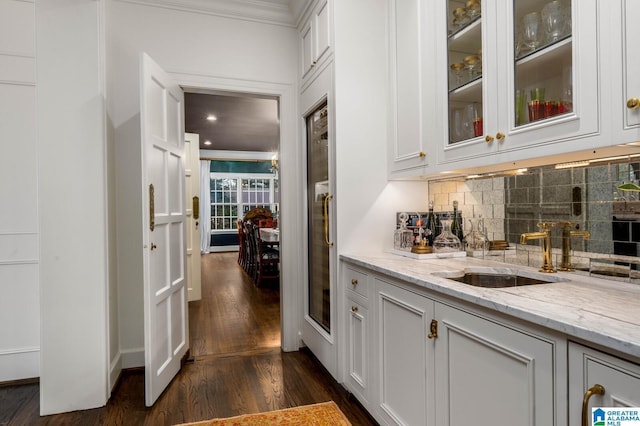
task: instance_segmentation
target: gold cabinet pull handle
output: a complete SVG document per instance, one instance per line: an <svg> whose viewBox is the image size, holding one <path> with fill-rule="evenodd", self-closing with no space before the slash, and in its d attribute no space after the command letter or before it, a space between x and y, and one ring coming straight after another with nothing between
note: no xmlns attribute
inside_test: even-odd
<svg viewBox="0 0 640 426"><path fill-rule="evenodd" d="M327 193L324 198L323 207L324 223L325 243L330 247L335 244L329 240L329 201L334 197Z"/></svg>
<svg viewBox="0 0 640 426"><path fill-rule="evenodd" d="M504 140L506 136L504 136L506 135L500 132L499 131L496 135L496 139L499 141L500 141Z"/></svg>
<svg viewBox="0 0 640 426"><path fill-rule="evenodd" d="M355 286L358 284L358 280L356 279L352 279L351 282L352 285Z"/></svg>
<svg viewBox="0 0 640 426"><path fill-rule="evenodd" d="M155 216L154 195L154 185L150 183L149 188L149 211L150 231L154 231L155 225Z"/></svg>
<svg viewBox="0 0 640 426"><path fill-rule="evenodd" d="M421 158L425 158L426 157L426 153L424 151L420 151L419 153L419 157Z"/></svg>
<svg viewBox="0 0 640 426"><path fill-rule="evenodd" d="M489 143L493 142L494 138L492 135L486 135L485 138L485 142Z"/></svg>
<svg viewBox="0 0 640 426"><path fill-rule="evenodd" d="M430 332L427 337L430 339L433 339L438 337L438 323L435 319L431 321L430 326Z"/></svg>
<svg viewBox="0 0 640 426"><path fill-rule="evenodd" d="M639 106L640 108L640 99L636 98L637 97L633 97L628 99L626 105L628 109L637 109Z"/></svg>
<svg viewBox="0 0 640 426"><path fill-rule="evenodd" d="M590 388L585 392L582 405L582 409L581 426L589 426L589 415L588 411L589 403L589 399L594 395L604 395L605 389L601 384L596 384Z"/></svg>
<svg viewBox="0 0 640 426"><path fill-rule="evenodd" d="M358 312L358 307L356 306L352 306L351 309L352 312Z"/></svg>

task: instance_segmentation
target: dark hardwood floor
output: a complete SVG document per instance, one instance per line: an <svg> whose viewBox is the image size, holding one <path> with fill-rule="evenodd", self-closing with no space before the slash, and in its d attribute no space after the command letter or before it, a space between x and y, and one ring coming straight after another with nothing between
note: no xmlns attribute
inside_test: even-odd
<svg viewBox="0 0 640 426"><path fill-rule="evenodd" d="M152 408L146 408L144 404L144 374L142 370L124 371L106 407L43 417L39 417L39 388L37 383L5 386L0 386L0 426L15 425L168 425L272 410L334 400L354 425L370 425L375 423L367 414L324 369L308 350L286 353L280 350L280 316L278 283L273 283L257 289L236 262L237 253L218 253L203 255L202 300L190 303L189 312L192 362L187 363Z"/></svg>

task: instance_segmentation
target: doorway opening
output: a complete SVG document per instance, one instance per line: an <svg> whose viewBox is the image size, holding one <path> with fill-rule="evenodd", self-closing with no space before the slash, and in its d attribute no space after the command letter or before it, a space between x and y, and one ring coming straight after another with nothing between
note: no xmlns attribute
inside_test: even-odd
<svg viewBox="0 0 640 426"><path fill-rule="evenodd" d="M239 351L260 350L281 346L281 330L280 319L282 315L280 278L259 287L246 286L249 275L241 266L238 224L249 211L258 208L269 211L279 228L280 202L280 169L279 165L280 131L279 97L275 96L197 89L185 89L185 132L199 135L199 150L201 182L200 199L203 204L201 223L202 252L203 302L190 302L190 321L205 322L213 320L202 312L212 309L223 310L227 313L216 318L227 323L210 329L212 333L236 330L238 340L226 348L202 347L210 344L199 345L197 336L192 343L192 352L230 353ZM271 312L270 320L260 324L260 328L266 336L259 337L245 328L256 312ZM203 324L191 324L191 332L202 336ZM251 312L244 311L240 304L247 302L247 297L252 299ZM211 298L221 299L220 286L225 286L222 299L214 303ZM215 294L206 290L205 286L217 286ZM255 298L262 302L256 310ZM210 341L208 336L204 341L215 342L215 337ZM207 170L210 176L203 178Z"/></svg>

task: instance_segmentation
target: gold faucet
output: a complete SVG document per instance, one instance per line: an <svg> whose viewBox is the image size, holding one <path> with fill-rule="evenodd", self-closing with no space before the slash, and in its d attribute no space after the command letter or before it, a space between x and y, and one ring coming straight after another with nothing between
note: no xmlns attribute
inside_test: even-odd
<svg viewBox="0 0 640 426"><path fill-rule="evenodd" d="M573 271L574 269L571 263L570 254L571 256L571 237L582 237L585 239L590 239L590 233L587 231L571 230L577 224L573 222L561 222L557 224L562 227L562 257L561 264L559 269L563 271Z"/></svg>
<svg viewBox="0 0 640 426"><path fill-rule="evenodd" d="M556 226L556 222L541 222L536 225L540 228L540 232L521 233L521 244L526 244L530 240L542 240L542 245L543 263L540 272L551 273L557 272L552 263L551 248L550 228Z"/></svg>

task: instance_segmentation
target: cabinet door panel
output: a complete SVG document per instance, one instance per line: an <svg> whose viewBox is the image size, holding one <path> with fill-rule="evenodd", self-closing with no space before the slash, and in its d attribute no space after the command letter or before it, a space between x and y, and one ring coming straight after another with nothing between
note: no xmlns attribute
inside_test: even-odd
<svg viewBox="0 0 640 426"><path fill-rule="evenodd" d="M623 47L624 75L625 89L626 97L622 102L635 98L640 99L640 76L638 72L640 68L640 56L637 49L637 36L635 33L637 30L637 23L640 16L640 3L636 0L624 0L622 14L623 20L622 24L624 29L623 38ZM625 108L626 112L625 128L636 127L640 126L640 107L634 108Z"/></svg>
<svg viewBox="0 0 640 426"><path fill-rule="evenodd" d="M321 57L330 49L330 20L328 0L320 1L314 14L315 13L316 43L315 49L316 55L316 59L319 63Z"/></svg>
<svg viewBox="0 0 640 426"><path fill-rule="evenodd" d="M366 404L367 398L367 391L369 379L369 357L367 321L368 311L365 307L351 300L348 300L348 324L347 335L348 355L347 363L348 367L348 382L353 393L360 397L362 403Z"/></svg>
<svg viewBox="0 0 640 426"><path fill-rule="evenodd" d="M432 372L433 366L432 349L428 350L427 337L429 324L433 316L433 302L425 298L380 280L376 279L378 293L378 354L380 381L379 396L381 417L390 424L413 425L426 425L428 413L427 409L428 399L434 397L428 394L428 389L432 389Z"/></svg>
<svg viewBox="0 0 640 426"><path fill-rule="evenodd" d="M390 52L391 62L391 100L392 106L391 129L391 170L405 170L409 168L423 167L426 162L422 153L423 135L422 120L423 106L421 100L421 60L422 56L420 39L421 35L421 16L422 0L390 0L391 38Z"/></svg>
<svg viewBox="0 0 640 426"><path fill-rule="evenodd" d="M595 395L591 397L587 413L590 414L593 407L640 407L640 366L616 358L578 344L570 343L569 350L570 415L569 424L580 424L582 412L582 405L584 393L593 386L598 384L604 387L604 395Z"/></svg>
<svg viewBox="0 0 640 426"><path fill-rule="evenodd" d="M532 336L444 305L436 304L436 313L439 323L439 336L436 343L436 389L440 389L436 396L437 425L458 426L475 425L546 426L555 424L554 397L556 386L554 379L554 342L542 340Z"/></svg>

